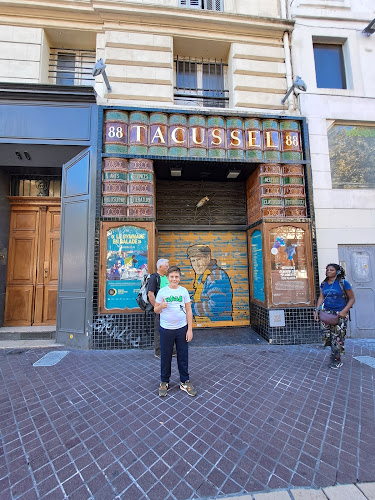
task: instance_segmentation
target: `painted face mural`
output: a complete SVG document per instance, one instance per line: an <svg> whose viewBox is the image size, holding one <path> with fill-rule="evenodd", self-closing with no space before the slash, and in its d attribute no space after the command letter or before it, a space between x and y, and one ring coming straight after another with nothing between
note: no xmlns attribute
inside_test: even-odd
<svg viewBox="0 0 375 500"><path fill-rule="evenodd" d="M193 287L192 302L192 309L195 321L232 321L232 317L233 307L232 303L233 297L233 292L229 276L224 269L222 269L217 265L217 261L211 257L211 249L209 246L196 244L187 248L187 255L194 270L195 276Z"/></svg>
<svg viewBox="0 0 375 500"><path fill-rule="evenodd" d="M247 234L242 231L198 231L159 231L158 236L158 257L171 259L169 263L178 265L181 270L181 285L188 289L192 302L193 320L193 326L197 328L217 328L231 326L246 326L250 324L249 311L249 292L248 253Z"/></svg>

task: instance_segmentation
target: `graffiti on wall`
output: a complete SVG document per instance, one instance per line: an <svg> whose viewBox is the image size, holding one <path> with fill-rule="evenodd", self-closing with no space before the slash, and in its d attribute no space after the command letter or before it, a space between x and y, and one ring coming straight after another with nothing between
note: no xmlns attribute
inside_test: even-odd
<svg viewBox="0 0 375 500"><path fill-rule="evenodd" d="M178 231L171 233L159 232L159 258L168 258L171 265L177 265L181 268L182 274L181 284L187 288L191 297L195 326L202 327L236 326L249 324L248 266L246 234L242 232L217 231L201 232Z"/></svg>

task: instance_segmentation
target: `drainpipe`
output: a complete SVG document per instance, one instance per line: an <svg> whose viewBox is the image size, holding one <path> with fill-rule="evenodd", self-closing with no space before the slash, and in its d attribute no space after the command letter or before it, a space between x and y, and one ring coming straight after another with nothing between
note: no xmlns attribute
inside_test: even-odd
<svg viewBox="0 0 375 500"><path fill-rule="evenodd" d="M291 55L289 43L289 33L284 31L283 39L284 45L285 59L286 73L287 89L289 89L293 84L292 68L291 61ZM294 111L296 108L294 102L294 96L293 91L288 98L288 107L289 111Z"/></svg>
<svg viewBox="0 0 375 500"><path fill-rule="evenodd" d="M287 19L287 13L286 4L286 0L280 0L280 11L281 19Z"/></svg>

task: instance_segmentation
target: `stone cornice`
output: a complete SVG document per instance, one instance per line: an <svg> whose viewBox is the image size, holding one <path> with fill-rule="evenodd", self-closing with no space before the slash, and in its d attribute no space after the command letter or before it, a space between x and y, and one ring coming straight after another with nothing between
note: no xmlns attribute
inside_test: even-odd
<svg viewBox="0 0 375 500"><path fill-rule="evenodd" d="M148 4L139 4L131 3L121 0L80 0L76 1L62 0L51 1L47 0L0 0L0 24L7 24L27 26L55 27L58 21L62 23L61 28L83 27L90 30L101 31L109 28L121 30L130 25L145 25L145 29L155 26L159 32L177 27L181 30L204 30L218 33L222 32L227 34L234 33L238 35L259 35L277 37L281 36L286 30L292 32L294 21L271 18L233 14L224 12L216 12L201 10L161 6Z"/></svg>

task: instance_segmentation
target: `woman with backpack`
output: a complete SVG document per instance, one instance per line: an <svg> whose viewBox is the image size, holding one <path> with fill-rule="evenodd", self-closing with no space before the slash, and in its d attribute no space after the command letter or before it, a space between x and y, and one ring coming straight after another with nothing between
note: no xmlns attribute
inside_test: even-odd
<svg viewBox="0 0 375 500"><path fill-rule="evenodd" d="M317 307L314 314L315 321L321 320L321 324L324 331L324 336L325 346L330 345L332 360L329 368L338 369L343 365L341 356L344 352L344 344L347 328L347 324L349 311L355 302L354 294L349 282L345 280L345 271L340 265L332 263L327 265L326 270L326 277L320 286L320 294L317 303ZM325 318L322 314L325 313Z"/></svg>

